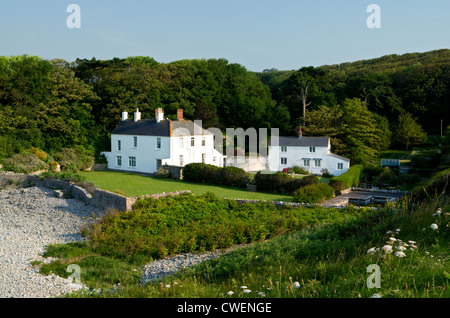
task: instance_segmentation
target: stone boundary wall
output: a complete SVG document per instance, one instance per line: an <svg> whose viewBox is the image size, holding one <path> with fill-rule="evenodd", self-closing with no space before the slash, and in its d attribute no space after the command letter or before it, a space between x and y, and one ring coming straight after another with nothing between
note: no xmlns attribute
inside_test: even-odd
<svg viewBox="0 0 450 318"><path fill-rule="evenodd" d="M0 173L0 188L11 186L20 186L24 187L33 186L40 186L59 191L54 193L56 195L61 196L61 190L72 197L85 203L96 207L106 212L111 210L126 211L130 211L139 198L147 198L151 197L156 199L170 195L174 196L185 193L192 193L189 190L166 193L162 193L137 197L126 197L122 195L108 191L99 189L96 189L92 195L83 188L72 183L64 181L46 178L42 180L36 176L23 174Z"/></svg>

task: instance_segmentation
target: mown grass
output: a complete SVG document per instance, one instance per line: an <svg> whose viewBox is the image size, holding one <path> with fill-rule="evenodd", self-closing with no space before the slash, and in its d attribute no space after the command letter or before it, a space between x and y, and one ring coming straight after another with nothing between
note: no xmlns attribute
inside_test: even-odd
<svg viewBox="0 0 450 318"><path fill-rule="evenodd" d="M450 201L448 197L442 197L416 204L407 198L399 203L389 205L383 209L375 210L350 208L341 211L342 215L328 218L326 212L316 219L313 226L306 227L262 242L258 242L239 248L218 258L201 263L164 279L148 283L144 286L140 286L131 280L122 284L123 288L115 292L101 295L85 293L73 294L67 297L119 297L140 298L145 297L222 298L226 297L239 298L257 297L320 298L366 298L378 293L384 298L450 298L449 241ZM378 252L372 255L367 253L370 248L387 246L390 236L404 242L415 241L416 249L412 250L408 246L404 257L400 258L391 253L385 255ZM367 280L371 274L366 271L370 264L379 264L381 272L381 288L368 288ZM131 272L136 273L137 268L128 263L129 267L124 266L119 277L127 277ZM432 223L438 224L438 231L430 228ZM435 215L437 208L442 208L440 216ZM243 286L252 291L249 293L243 293ZM96 267L111 267L100 263ZM231 297L226 293L230 291L235 292ZM294 287L294 282L298 282L298 288ZM337 213L333 209L328 212Z"/></svg>
<svg viewBox="0 0 450 318"><path fill-rule="evenodd" d="M117 192L129 197L133 197L151 194L188 190L197 195L201 195L207 192L211 192L222 198L230 198L273 201L282 201L289 202L293 200L292 196L280 194L255 192L246 191L245 189L189 182L181 180L167 179L144 176L137 174L121 172L101 171L91 171L89 172L80 172L80 175L86 178L86 181L94 183L98 188L113 192Z"/></svg>

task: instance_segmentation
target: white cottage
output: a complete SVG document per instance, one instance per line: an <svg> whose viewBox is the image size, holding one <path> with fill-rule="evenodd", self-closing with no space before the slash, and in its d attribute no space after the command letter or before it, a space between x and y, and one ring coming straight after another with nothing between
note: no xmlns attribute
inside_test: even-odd
<svg viewBox="0 0 450 318"><path fill-rule="evenodd" d="M128 112L122 112L122 120L116 128L111 132L111 152L104 152L108 162L108 169L149 173L154 173L164 165L184 167L188 163L201 162L222 167L225 156L214 148L214 135L192 121L183 119L183 110L178 110L177 120L171 120L164 118L164 111L160 108L155 110L155 118L149 119L141 119L141 114L137 108L133 119L128 119Z"/></svg>
<svg viewBox="0 0 450 318"><path fill-rule="evenodd" d="M321 175L325 169L332 175L337 176L347 171L350 166L350 160L341 156L331 153L330 137L305 137L300 133L298 137L278 137L278 144L272 139L269 144L268 163L269 161L269 170L274 171L281 171L286 168L297 166L301 167L311 173Z"/></svg>

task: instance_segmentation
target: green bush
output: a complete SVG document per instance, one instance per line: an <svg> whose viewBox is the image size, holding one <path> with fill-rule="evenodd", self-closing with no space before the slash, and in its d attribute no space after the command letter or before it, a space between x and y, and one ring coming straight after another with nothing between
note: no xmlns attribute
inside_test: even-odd
<svg viewBox="0 0 450 318"><path fill-rule="evenodd" d="M94 157L87 151L82 147L75 147L71 148L64 148L59 152L52 155L55 161L59 162L61 170L64 171L74 172L75 173L79 171L85 170L91 167L94 163Z"/></svg>
<svg viewBox="0 0 450 318"><path fill-rule="evenodd" d="M354 187L359 185L359 181L362 175L363 167L362 165L355 165L351 167L350 166L349 170L339 176L333 177L330 181L337 180L344 181L346 188L349 188Z"/></svg>
<svg viewBox="0 0 450 318"><path fill-rule="evenodd" d="M207 183L223 185L227 186L240 187L245 187L249 181L250 177L243 169L235 167L225 167L221 168L213 165L201 163L192 163L187 165L183 169L183 179L187 181Z"/></svg>
<svg viewBox="0 0 450 318"><path fill-rule="evenodd" d="M305 203L318 203L325 200L332 198L334 194L334 189L326 183L319 183L317 184L313 184L305 186L299 189L294 192L294 202Z"/></svg>
<svg viewBox="0 0 450 318"><path fill-rule="evenodd" d="M46 170L49 168L48 164L39 159L39 157L34 154L30 153L20 153L12 155L12 157L8 158L3 161L3 170L11 171L19 173L29 173L41 170Z"/></svg>
<svg viewBox="0 0 450 318"><path fill-rule="evenodd" d="M317 184L319 179L316 175L308 175L302 178L294 178L287 174L282 172L278 172L271 174L264 174L259 172L255 175L254 180L258 191L263 191L279 193L292 193L296 190L307 185Z"/></svg>
<svg viewBox="0 0 450 318"><path fill-rule="evenodd" d="M347 188L344 181L340 180L335 180L331 179L329 184L334 190L335 191L341 191Z"/></svg>

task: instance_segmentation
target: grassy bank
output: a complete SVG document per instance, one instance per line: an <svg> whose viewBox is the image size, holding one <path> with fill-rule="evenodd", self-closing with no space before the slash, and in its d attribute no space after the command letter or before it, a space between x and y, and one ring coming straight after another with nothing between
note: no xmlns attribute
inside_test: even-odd
<svg viewBox="0 0 450 318"><path fill-rule="evenodd" d="M441 197L434 200L414 204L408 199L379 210L349 208L344 210L324 209L304 211L298 215L303 222L295 229L284 228L277 236L259 237L264 240L235 250L225 255L190 268L170 277L140 286L135 282L140 268L119 257L103 255L88 248L86 244L78 247L78 256L73 248L57 246L48 256L65 255L61 261L61 276L69 260L82 262L85 258L79 255L86 253L91 261L98 261L98 266L82 267L82 280L101 274L88 274L90 268L97 273L103 268L106 277L89 278L91 287L108 286L114 282L109 278L114 276L122 282L122 288L114 293L72 295L71 297L182 297L194 298L201 297L211 298L222 297L268 297L321 298L330 297L347 298L370 297L376 293L384 297L395 297L445 298L450 297L449 248L449 237L450 203L448 197ZM120 233L103 240L101 235L91 242L108 245L116 238L117 248L127 239L119 232L143 233L135 218L144 216L142 206L136 212L111 219L105 224L111 233ZM381 272L380 288L369 288L366 283L370 275L366 270L370 264L377 264ZM157 214L167 227L179 213L169 216L170 212L157 209ZM257 220L268 220L251 213L241 219L253 220L251 228L261 229L264 222L258 224ZM233 223L222 223L214 217L203 217L212 227L223 228L220 224L229 224L228 228L233 228ZM155 237L166 237L171 231L163 230ZM385 253L386 246L392 247L392 252ZM199 235L199 239L207 241L208 237ZM252 291L246 294L241 287ZM437 224L437 229L432 228L430 224ZM281 215L268 213L274 217ZM170 207L178 205L171 202ZM397 246L403 246L401 251ZM437 215L438 207L441 212ZM231 296L226 293L233 292Z"/></svg>

